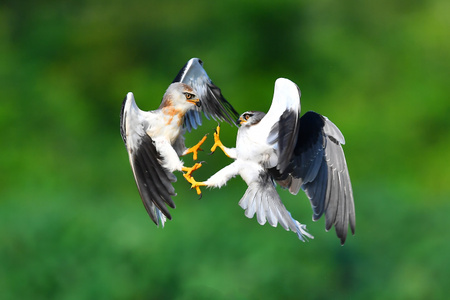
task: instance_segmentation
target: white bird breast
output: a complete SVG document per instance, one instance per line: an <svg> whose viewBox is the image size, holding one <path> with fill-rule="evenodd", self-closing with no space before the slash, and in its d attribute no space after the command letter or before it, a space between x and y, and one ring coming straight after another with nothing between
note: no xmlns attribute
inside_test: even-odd
<svg viewBox="0 0 450 300"><path fill-rule="evenodd" d="M249 127L241 127L238 132L236 147L238 159L245 161L250 161L256 163L261 166L265 168L270 168L276 165L278 160L278 156L276 151L273 146L267 143L267 138L268 134L264 131L259 129L257 125Z"/></svg>

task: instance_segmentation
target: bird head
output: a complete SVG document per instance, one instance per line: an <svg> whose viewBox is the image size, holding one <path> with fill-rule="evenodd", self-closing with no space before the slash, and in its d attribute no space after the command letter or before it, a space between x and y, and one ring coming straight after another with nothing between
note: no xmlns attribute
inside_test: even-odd
<svg viewBox="0 0 450 300"><path fill-rule="evenodd" d="M238 125L245 126L251 126L256 124L260 122L265 115L265 113L264 112L256 111L248 111L244 113L243 113L236 122Z"/></svg>
<svg viewBox="0 0 450 300"><path fill-rule="evenodd" d="M161 105L163 107L169 106L173 106L181 110L186 111L193 108L193 106L201 107L201 103L198 96L190 86L183 83L177 82L171 84L166 91L163 98Z"/></svg>

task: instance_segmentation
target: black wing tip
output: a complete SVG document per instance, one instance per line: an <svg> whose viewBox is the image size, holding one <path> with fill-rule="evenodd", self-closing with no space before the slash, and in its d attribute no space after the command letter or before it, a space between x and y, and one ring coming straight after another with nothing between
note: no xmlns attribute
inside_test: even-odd
<svg viewBox="0 0 450 300"><path fill-rule="evenodd" d="M343 230L338 230L336 227L336 232L337 236L340 240L341 246L343 246L345 244L347 236L348 236L348 228L346 228ZM350 225L350 229L353 237L355 234L355 228L351 226Z"/></svg>
<svg viewBox="0 0 450 300"><path fill-rule="evenodd" d="M345 229L338 228L336 225L336 224L332 224L328 223L330 224L326 224L325 228L326 232L330 231L334 225L335 228L336 236L340 239L340 243L342 247L345 244L347 236L348 231L348 224L346 224L347 226ZM350 229L352 233L352 235L355 235L355 228L352 226L350 226ZM312 219L315 221L316 221L314 218Z"/></svg>
<svg viewBox="0 0 450 300"><path fill-rule="evenodd" d="M175 208L175 204L172 198L176 194L171 182L173 182L175 176L163 168L159 163L162 158L155 146L151 137L147 135L143 135L140 147L135 152L132 157L135 180L143 203L152 220L158 225L158 213L155 212L156 208L170 220L171 220L171 216L168 207Z"/></svg>
<svg viewBox="0 0 450 300"><path fill-rule="evenodd" d="M158 216L157 216L152 208L148 207L144 201L143 202L144 206L150 218L155 224L155 225L159 226L160 223L159 220ZM160 210L168 220L172 220L172 217L169 212L165 212ZM157 205L156 208L157 209L159 209Z"/></svg>
<svg viewBox="0 0 450 300"><path fill-rule="evenodd" d="M143 204L148 214L152 220L156 225L159 225L159 220L155 210L159 210L167 219L172 220L172 217L166 206L162 208L158 205L158 203L151 201L148 202L143 199L142 199Z"/></svg>
<svg viewBox="0 0 450 300"><path fill-rule="evenodd" d="M345 243L347 235L346 233L338 233L336 230L337 235L340 240L341 247L342 246L345 244Z"/></svg>
<svg viewBox="0 0 450 300"><path fill-rule="evenodd" d="M208 92L210 97L218 101L219 105L218 111L214 112L204 112L207 117L209 113L213 118L215 117L219 118L221 121L225 121L231 125L238 126L235 120L239 118L240 115L234 108L226 99L223 95L221 89L211 81L207 83Z"/></svg>
<svg viewBox="0 0 450 300"><path fill-rule="evenodd" d="M347 232L346 232L341 236L338 235L338 236L340 240L341 246L345 246L344 245L346 241L347 236ZM356 235L355 234L355 232L354 228L351 228L352 236Z"/></svg>
<svg viewBox="0 0 450 300"><path fill-rule="evenodd" d="M157 217L153 217L151 216L153 215L149 214L150 217L153 222L156 226L159 226L160 224L160 222L158 218ZM167 219L168 220L172 220L172 217L170 215L168 216L165 215L165 216Z"/></svg>

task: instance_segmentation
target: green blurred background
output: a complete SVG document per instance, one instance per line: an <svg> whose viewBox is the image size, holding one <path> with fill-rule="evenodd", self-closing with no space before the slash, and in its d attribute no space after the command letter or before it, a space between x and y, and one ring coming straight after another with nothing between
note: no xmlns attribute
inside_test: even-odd
<svg viewBox="0 0 450 300"><path fill-rule="evenodd" d="M0 88L2 96L0 111L1 144L0 161L0 299L442 299L448 297L450 272L449 217L450 76L449 1L247 1L9 1L0 3ZM119 115L122 99L132 90L141 109L155 109L170 82L190 57L202 58L206 71L238 111L269 109L275 78L286 77L297 83L302 91L302 111L313 110L329 117L344 133L347 143L344 148L354 189L357 221L356 233L341 247L334 231L324 232L324 220L312 223L310 203L303 193L295 196L280 190L281 197L295 218L306 225L315 239L302 244L295 234L247 219L237 203L247 187L239 177L220 190L205 190L201 201L178 173L173 219L162 229L153 225L139 198L119 130ZM206 150L198 159L208 161L195 176L203 180L231 161L219 152L209 157ZM213 120L187 136L187 145L191 145L217 125ZM233 147L237 129L228 125L222 125L223 142ZM204 146L212 146L212 133ZM186 165L193 164L191 157L186 158Z"/></svg>

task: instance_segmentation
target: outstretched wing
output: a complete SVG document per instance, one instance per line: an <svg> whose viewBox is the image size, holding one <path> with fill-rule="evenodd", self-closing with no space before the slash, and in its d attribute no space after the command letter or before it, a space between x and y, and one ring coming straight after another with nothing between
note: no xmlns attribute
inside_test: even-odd
<svg viewBox="0 0 450 300"><path fill-rule="evenodd" d="M196 92L202 103L201 108L194 108L186 113L184 125L190 132L193 127L195 129L202 124L202 118L200 112L201 110L209 120L210 116L215 120L228 122L228 123L236 125L235 122L239 115L229 102L224 97L221 92L220 88L213 84L203 67L203 62L197 58L192 58L184 65L175 78L173 82L181 82L190 85Z"/></svg>
<svg viewBox="0 0 450 300"><path fill-rule="evenodd" d="M122 105L120 120L121 124L121 134L129 155L130 162L137 187L144 205L149 215L157 226L161 222L163 227L166 218L172 219L166 204L175 209L175 205L171 197L176 195L173 187L172 182L176 181L176 177L161 166L162 156L157 150L151 137L145 131L144 127L151 115L147 112L141 111L136 104L132 93L128 93Z"/></svg>
<svg viewBox="0 0 450 300"><path fill-rule="evenodd" d="M318 220L325 212L326 230L330 230L334 224L337 235L341 240L341 244L345 243L349 223L353 235L355 231L355 214L353 194L349 175L344 153L341 145L345 143L344 137L340 131L332 122L322 115L309 111L299 119L298 137L293 156L290 161L290 165L284 173L279 173L274 175L278 183L294 194L298 193L300 187L304 190L310 200L313 211L313 220Z"/></svg>

